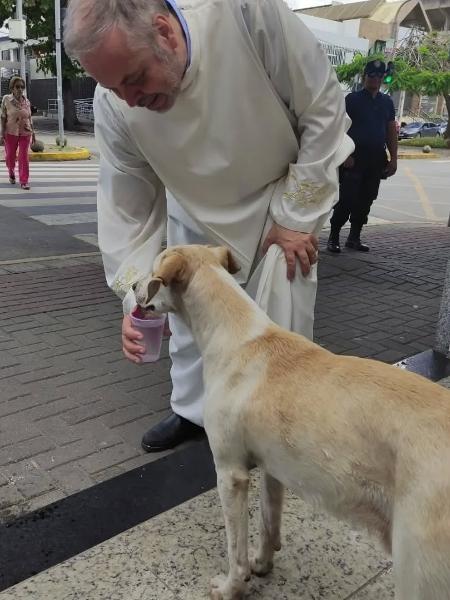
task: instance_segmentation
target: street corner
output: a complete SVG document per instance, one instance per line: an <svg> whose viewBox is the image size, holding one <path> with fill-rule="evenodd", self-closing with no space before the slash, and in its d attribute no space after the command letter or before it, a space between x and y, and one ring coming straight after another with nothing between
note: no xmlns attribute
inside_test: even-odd
<svg viewBox="0 0 450 600"><path fill-rule="evenodd" d="M427 153L423 152L401 152L401 150L398 154L398 159L412 160L417 159L438 159L442 156L438 153L431 152Z"/></svg>
<svg viewBox="0 0 450 600"><path fill-rule="evenodd" d="M82 147L72 147L69 149L63 149L61 150L55 147L55 149L51 148L40 152L29 151L29 158L30 162L61 161L66 161L87 160L91 158L91 153L89 149ZM0 148L0 161L5 163L5 157L4 148Z"/></svg>
<svg viewBox="0 0 450 600"><path fill-rule="evenodd" d="M91 157L91 152L87 148L81 147L73 147L68 150L62 149L50 149L39 152L29 152L29 159L34 162L45 161L67 161L86 160Z"/></svg>

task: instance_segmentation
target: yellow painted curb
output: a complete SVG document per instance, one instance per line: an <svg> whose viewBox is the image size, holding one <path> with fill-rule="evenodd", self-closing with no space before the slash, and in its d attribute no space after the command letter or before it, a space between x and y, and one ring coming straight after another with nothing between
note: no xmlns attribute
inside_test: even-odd
<svg viewBox="0 0 450 600"><path fill-rule="evenodd" d="M399 153L398 155L398 159L435 159L440 157L440 154L429 152L431 153Z"/></svg>
<svg viewBox="0 0 450 600"><path fill-rule="evenodd" d="M85 148L77 148L72 151L65 151L45 152L47 151L39 152L29 152L29 157L30 161L62 161L85 160L90 158L91 154L89 150Z"/></svg>

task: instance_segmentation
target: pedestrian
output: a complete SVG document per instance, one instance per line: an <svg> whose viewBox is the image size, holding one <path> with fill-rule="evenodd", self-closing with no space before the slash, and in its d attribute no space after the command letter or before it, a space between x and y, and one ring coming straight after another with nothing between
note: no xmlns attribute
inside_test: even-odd
<svg viewBox="0 0 450 600"><path fill-rule="evenodd" d="M160 248L167 225L168 245L198 243L228 246L241 266L239 283L247 282L260 248L272 257L272 268L266 269L264 281L271 282L260 295L262 284L257 286L261 303L273 317L275 312L292 317L288 325L311 337L316 288L317 234L326 220L337 195L337 169L354 147L345 132L349 125L341 90L329 61L312 34L282 0L181 0L177 6L174 0L71 0L65 22L65 48L98 82L94 102L96 135L101 155L98 195L98 234L108 284L124 299L123 348L126 358L140 363L140 334L132 328L129 314L136 304L131 285L147 273ZM202 424L203 383L201 358L188 327L178 316L169 315L173 413L146 433L141 444L147 452L167 449L196 434ZM261 262L249 282L261 273ZM276 295L291 305L281 307Z"/></svg>
<svg viewBox="0 0 450 600"><path fill-rule="evenodd" d="M363 89L349 94L345 98L347 113L353 122L348 132L355 144L355 151L344 163L340 170L339 202L335 205L331 219L331 230L327 246L330 252L337 253L341 252L339 234L344 224L350 219L351 227L345 246L356 251L369 252L369 247L361 242L361 231L368 218L373 201L377 198L381 179L394 175L397 169L397 127L393 102L390 96L379 91L386 72L386 66L383 61L374 60L367 63L364 70ZM386 146L389 151L389 160L386 154Z"/></svg>
<svg viewBox="0 0 450 600"><path fill-rule="evenodd" d="M9 86L10 94L4 96L2 100L0 112L1 120L1 132L0 143L5 144L5 157L9 175L9 183L16 184L15 171L18 149L19 180L22 189L29 190L29 158L28 153L31 139L34 143L35 139L31 115L31 105L28 99L24 96L25 82L21 77L15 76L10 79Z"/></svg>

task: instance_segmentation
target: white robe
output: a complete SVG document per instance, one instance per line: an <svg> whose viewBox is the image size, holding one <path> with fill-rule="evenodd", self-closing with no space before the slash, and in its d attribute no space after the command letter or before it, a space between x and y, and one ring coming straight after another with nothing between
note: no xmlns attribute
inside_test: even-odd
<svg viewBox="0 0 450 600"><path fill-rule="evenodd" d="M97 85L94 105L97 137L101 154L98 200L99 241L108 283L124 300L124 311L128 312L135 303L130 284L148 273L161 245L166 223L166 191L169 214L188 231L210 242L229 246L242 268L237 279L244 283L249 277L268 220L297 231L318 233L337 199L338 185L337 168L353 150L353 143L346 134L350 122L345 113L344 98L331 65L314 37L282 0L182 0L179 4L189 28L192 45L191 63L183 79L181 91L174 107L164 115L141 108L131 108L109 91ZM297 277L292 286L285 277L284 259L280 250L273 247L268 260L259 267L257 283L252 293L279 323L311 336L308 323L312 323L316 284L316 270L307 278ZM303 307L306 321L296 319L297 307Z"/></svg>

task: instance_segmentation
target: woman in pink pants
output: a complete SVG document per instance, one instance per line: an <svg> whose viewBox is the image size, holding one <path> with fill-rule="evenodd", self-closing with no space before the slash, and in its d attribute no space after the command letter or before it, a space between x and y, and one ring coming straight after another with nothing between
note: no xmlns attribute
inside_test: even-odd
<svg viewBox="0 0 450 600"><path fill-rule="evenodd" d="M6 163L9 173L9 180L11 184L15 184L15 168L17 153L18 149L19 175L19 179L22 189L30 190L29 181L29 164L28 151L31 140L35 141L35 137L32 124L31 113L31 106L29 101L24 95L25 83L21 77L15 76L10 80L9 87L11 94L3 96L0 112L1 122L1 136L0 141L4 141L5 147Z"/></svg>

